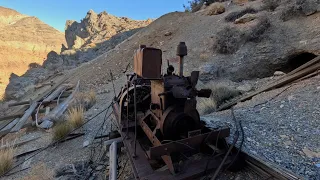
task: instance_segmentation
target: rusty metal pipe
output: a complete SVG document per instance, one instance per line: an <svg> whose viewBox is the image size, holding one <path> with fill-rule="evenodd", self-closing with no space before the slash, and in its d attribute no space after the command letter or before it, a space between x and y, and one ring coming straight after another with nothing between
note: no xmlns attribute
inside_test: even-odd
<svg viewBox="0 0 320 180"><path fill-rule="evenodd" d="M134 157L138 156L136 154L137 138L137 124L138 126L137 121L137 105L136 101L137 103L136 98L136 87L137 75L135 75L134 78L134 108L135 124L135 132L134 147Z"/></svg>
<svg viewBox="0 0 320 180"><path fill-rule="evenodd" d="M119 142L114 141L109 148L110 154L110 160L109 165L110 163L109 178L111 180L116 180L117 178L117 143Z"/></svg>
<svg viewBox="0 0 320 180"><path fill-rule="evenodd" d="M181 76L182 78L183 74L183 70L184 60L184 56L188 55L187 54L187 47L185 43L186 42L180 42L178 46L177 45L177 50L176 55L179 56L179 67L180 65L179 72L179 76Z"/></svg>
<svg viewBox="0 0 320 180"><path fill-rule="evenodd" d="M179 59L179 66L180 64L179 72L179 76L183 77L181 76L183 76L183 71L184 67L183 69L184 63L184 56L180 56Z"/></svg>

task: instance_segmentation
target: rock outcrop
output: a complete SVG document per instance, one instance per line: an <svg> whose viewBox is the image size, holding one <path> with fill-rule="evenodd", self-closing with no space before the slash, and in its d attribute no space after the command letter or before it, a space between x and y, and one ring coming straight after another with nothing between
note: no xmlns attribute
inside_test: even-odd
<svg viewBox="0 0 320 180"><path fill-rule="evenodd" d="M87 14L85 18L79 23L70 19L66 23L65 36L67 43L69 49L77 49L88 44L93 43L100 43L105 41L109 39L115 35L121 33L134 29L140 28L146 26L153 21L149 19L145 21L137 21L124 17L117 17L107 13L105 11L97 15L92 9Z"/></svg>
<svg viewBox="0 0 320 180"><path fill-rule="evenodd" d="M29 64L34 63L42 64L49 51L55 51L60 52L61 44L65 43L63 33L62 33L46 24L42 22L37 18L24 15L21 14L16 11L6 8L0 7L0 75L0 96L1 98L9 81L10 73L14 73L19 76L23 75L29 68Z"/></svg>
<svg viewBox="0 0 320 180"><path fill-rule="evenodd" d="M16 77L16 75L10 78L10 82L6 89L6 93L5 95L7 99L19 99L25 94L33 88L35 84L41 81L38 77L47 77L54 73L74 68L85 62L90 61L100 55L112 49L117 45L125 40L152 22L152 20L140 21L131 20L131 19L123 17L117 17L104 12L97 14L91 10L90 10L85 18L79 23L75 21L67 21L66 24L65 37L68 47L60 43L57 44L54 49L48 47L46 50L42 50L45 55L41 58L41 62L35 61L43 66L28 70L22 77ZM46 35L49 37L56 35L54 32L50 35ZM22 74L15 71L12 71L18 75ZM31 26L35 26L37 24L28 24ZM38 76L34 75L36 70ZM47 39L49 44L51 39ZM37 19L32 17L35 22ZM18 54L23 53L19 51ZM31 39L33 37L27 37ZM39 48L36 45L35 48ZM10 72L8 76L12 73Z"/></svg>

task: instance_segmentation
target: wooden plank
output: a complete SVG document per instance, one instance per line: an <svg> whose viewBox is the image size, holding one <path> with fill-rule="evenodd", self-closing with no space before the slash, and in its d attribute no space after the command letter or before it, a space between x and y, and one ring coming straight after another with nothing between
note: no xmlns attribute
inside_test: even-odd
<svg viewBox="0 0 320 180"><path fill-rule="evenodd" d="M6 126L2 129L0 130L3 131L10 130L19 122L19 118L16 118L15 120L11 122Z"/></svg>
<svg viewBox="0 0 320 180"><path fill-rule="evenodd" d="M0 139L1 137L2 136L3 136L9 133L10 133L11 130L6 130L4 131L0 131ZM24 124L22 128L32 127L33 125L31 122L30 123L26 123L25 126Z"/></svg>
<svg viewBox="0 0 320 180"><path fill-rule="evenodd" d="M319 69L320 69L320 63L316 64L315 64L296 73L288 77L278 80L277 81L270 84L265 87L263 87L254 92L247 95L234 101L227 103L219 107L217 110L218 111L224 110L229 108L235 105L239 102L242 102L250 99L254 96L263 92L264 92L277 88L281 87L294 81L310 74Z"/></svg>
<svg viewBox="0 0 320 180"><path fill-rule="evenodd" d="M30 101L22 101L20 102L12 103L8 105L8 107L12 107L22 105L29 105Z"/></svg>
<svg viewBox="0 0 320 180"><path fill-rule="evenodd" d="M23 126L34 111L36 108L38 104L37 102L33 102L31 106L30 107L20 119L18 123L12 128L11 132L16 132L20 130Z"/></svg>
<svg viewBox="0 0 320 180"><path fill-rule="evenodd" d="M58 87L56 90L55 90L47 97L43 100L44 103L49 102L53 100L58 97L61 93L62 92L65 90L66 90L67 87L63 86Z"/></svg>
<svg viewBox="0 0 320 180"><path fill-rule="evenodd" d="M0 118L0 121L3 121L13 119L19 118L23 116L25 114L21 113L19 114L17 114L5 116Z"/></svg>
<svg viewBox="0 0 320 180"><path fill-rule="evenodd" d="M39 139L41 137L37 137L27 140L22 141L14 143L13 145L1 146L0 149L1 150L12 146L15 147L21 146L32 141Z"/></svg>
<svg viewBox="0 0 320 180"><path fill-rule="evenodd" d="M80 82L78 82L76 87L72 94L66 99L52 110L48 115L44 117L40 120L41 124L40 127L46 129L51 128L53 124L53 122L61 116L67 109L73 98L78 91L79 90Z"/></svg>
<svg viewBox="0 0 320 180"><path fill-rule="evenodd" d="M298 72L311 66L320 62L320 56L317 56L317 57L300 66L287 74L280 79L282 79L292 75Z"/></svg>

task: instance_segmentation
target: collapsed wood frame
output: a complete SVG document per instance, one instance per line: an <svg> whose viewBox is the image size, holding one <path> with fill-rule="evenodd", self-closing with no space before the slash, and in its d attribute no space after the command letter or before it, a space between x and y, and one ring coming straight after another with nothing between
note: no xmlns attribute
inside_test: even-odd
<svg viewBox="0 0 320 180"><path fill-rule="evenodd" d="M79 90L79 81L76 86L69 84L60 84L51 88L44 93L33 100L14 103L7 105L10 107L23 106L20 110L13 114L4 117L0 117L0 136L3 136L9 133L17 132L21 129L28 127L35 126L43 128L51 128L55 120L61 116L67 109L69 105L72 101L75 95ZM39 114L44 114L40 120L38 117ZM31 119L34 121L27 121Z"/></svg>

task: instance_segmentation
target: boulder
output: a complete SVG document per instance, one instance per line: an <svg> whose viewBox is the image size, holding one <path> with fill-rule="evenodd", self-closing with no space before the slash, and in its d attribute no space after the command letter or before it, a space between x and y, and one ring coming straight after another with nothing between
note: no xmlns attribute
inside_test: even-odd
<svg viewBox="0 0 320 180"><path fill-rule="evenodd" d="M318 0L305 0L307 1L303 1L305 2L301 4L301 9L304 14L308 16L313 14L316 13L319 7L320 2L319 4Z"/></svg>
<svg viewBox="0 0 320 180"><path fill-rule="evenodd" d="M63 64L63 60L60 55L55 52L56 51L52 51L47 55L47 59L44 61L43 66L45 68L51 70L56 70L56 69L61 67Z"/></svg>
<svg viewBox="0 0 320 180"><path fill-rule="evenodd" d="M5 96L6 100L16 100L24 96L26 92L32 89L33 88L32 86L34 83L33 79L29 77L20 77L13 73L12 73L10 77L10 82L7 86L5 90Z"/></svg>

